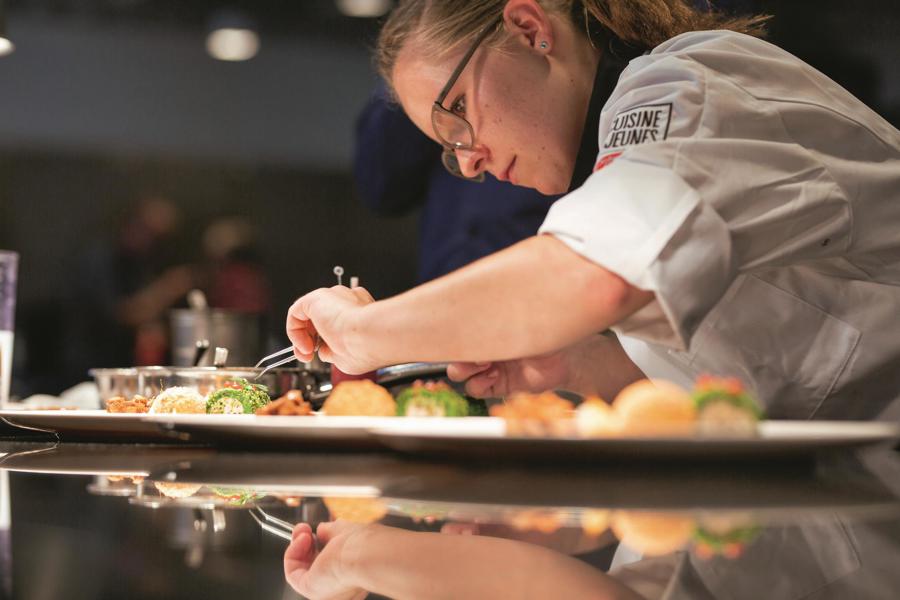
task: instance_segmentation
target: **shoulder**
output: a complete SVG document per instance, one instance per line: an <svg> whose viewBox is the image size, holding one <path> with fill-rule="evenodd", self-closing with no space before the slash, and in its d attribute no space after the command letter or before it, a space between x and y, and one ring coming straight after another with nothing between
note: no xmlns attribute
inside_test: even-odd
<svg viewBox="0 0 900 600"><path fill-rule="evenodd" d="M696 50L711 49L758 52L762 50L782 52L778 47L759 38L728 30L707 30L688 32L671 38L651 50L648 54L654 56L683 53L689 53Z"/></svg>
<svg viewBox="0 0 900 600"><path fill-rule="evenodd" d="M659 73L678 73L693 80L701 77L714 80L742 82L752 85L752 81L762 82L773 78L777 79L787 73L804 71L808 74L814 70L803 61L777 46L759 38L727 30L692 31L669 39L645 54L632 60L623 73L620 84L638 85L644 82L646 77L658 77Z"/></svg>

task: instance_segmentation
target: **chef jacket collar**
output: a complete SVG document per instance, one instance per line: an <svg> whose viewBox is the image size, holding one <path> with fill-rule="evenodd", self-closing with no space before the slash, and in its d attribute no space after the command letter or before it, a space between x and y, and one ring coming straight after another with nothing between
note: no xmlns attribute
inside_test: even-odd
<svg viewBox="0 0 900 600"><path fill-rule="evenodd" d="M599 125L601 110L610 97L618 82L619 77L631 59L641 55L643 51L628 46L617 39L611 37L608 44L605 44L596 72L587 115L571 181L569 185L569 191L576 189L582 185L591 174L599 151Z"/></svg>

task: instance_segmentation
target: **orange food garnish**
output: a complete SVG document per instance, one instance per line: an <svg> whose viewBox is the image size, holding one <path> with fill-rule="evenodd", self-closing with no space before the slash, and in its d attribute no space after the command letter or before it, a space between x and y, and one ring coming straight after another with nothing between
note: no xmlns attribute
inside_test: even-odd
<svg viewBox="0 0 900 600"><path fill-rule="evenodd" d="M503 418L506 424L507 435L534 436L557 435L570 435L574 433L574 408L571 402L560 397L551 391L538 394L519 393L509 396L502 405L495 405L490 408L491 416Z"/></svg>
<svg viewBox="0 0 900 600"><path fill-rule="evenodd" d="M732 377L718 377L710 375L702 375L697 378L695 387L697 391L721 390L728 394L741 394L744 390L743 383L738 378Z"/></svg>

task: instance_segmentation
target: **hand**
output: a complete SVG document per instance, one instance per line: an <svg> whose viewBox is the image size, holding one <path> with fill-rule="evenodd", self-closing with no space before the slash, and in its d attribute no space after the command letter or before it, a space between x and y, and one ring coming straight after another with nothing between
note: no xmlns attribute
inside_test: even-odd
<svg viewBox="0 0 900 600"><path fill-rule="evenodd" d="M360 374L381 366L367 357L352 341L354 319L362 308L375 301L364 288L359 287L351 289L344 286L335 286L331 288L322 288L305 295L293 303L288 312L286 326L287 334L294 347L294 353L299 360L307 362L314 358L317 335L320 343L318 350L319 357L324 361L334 364L346 374Z"/></svg>
<svg viewBox="0 0 900 600"><path fill-rule="evenodd" d="M611 399L628 384L645 376L630 359L615 336L597 334L555 352L539 356L499 362L471 363L453 363L448 366L447 374L453 381L466 381L466 394L475 397L499 397L518 392L538 393L549 390L562 389L582 395L598 395L603 398Z"/></svg>
<svg viewBox="0 0 900 600"><path fill-rule="evenodd" d="M564 349L559 351L536 357L497 362L475 363L451 363L447 370L449 378L454 381L466 381L465 390L468 395L477 398L505 396L515 392L541 392L552 389L565 388L571 377L570 349Z"/></svg>
<svg viewBox="0 0 900 600"><path fill-rule="evenodd" d="M284 555L284 571L286 580L296 592L311 600L355 600L365 598L368 592L349 583L350 578L346 576L342 562L345 546L365 526L343 521L337 521L329 523L321 523L317 529L318 540L324 545L323 551L317 553L313 540L311 527L304 522L295 526L292 533L292 540Z"/></svg>

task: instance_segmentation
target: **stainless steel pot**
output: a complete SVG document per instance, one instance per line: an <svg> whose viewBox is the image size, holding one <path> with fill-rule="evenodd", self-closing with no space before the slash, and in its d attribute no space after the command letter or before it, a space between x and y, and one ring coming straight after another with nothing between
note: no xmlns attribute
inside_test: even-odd
<svg viewBox="0 0 900 600"><path fill-rule="evenodd" d="M228 365L243 365L254 364L263 353L264 337L262 316L217 309L174 309L169 311L171 338L172 361L175 366L209 366L213 364L213 352L208 352L201 356L197 356L197 341L207 340L209 348L221 347L229 349Z"/></svg>

